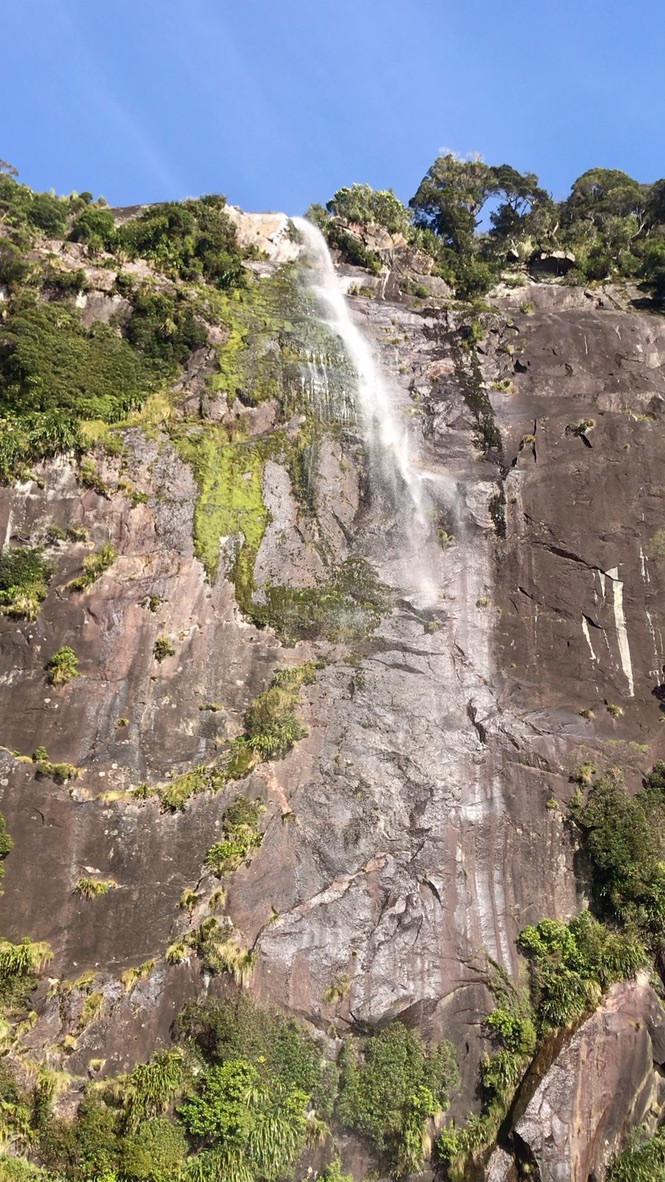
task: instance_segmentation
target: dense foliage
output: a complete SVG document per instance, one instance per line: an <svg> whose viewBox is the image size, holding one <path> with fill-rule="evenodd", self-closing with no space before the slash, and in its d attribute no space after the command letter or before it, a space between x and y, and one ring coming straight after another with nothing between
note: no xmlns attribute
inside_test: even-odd
<svg viewBox="0 0 665 1182"><path fill-rule="evenodd" d="M447 280L460 298L471 299L487 291L506 269L519 267L543 253L562 252L569 282L579 283L621 277L633 280L658 300L665 298L665 179L643 185L619 170L592 168L576 180L567 199L557 202L540 186L535 173L521 173L508 164L492 166L478 158L462 159L448 152L435 159L406 208L391 190L375 191L363 183L339 189L325 206L313 205L308 214L322 229L330 242L350 262L376 272L379 259L363 242L363 229L372 224L402 235L433 257L434 272Z"/></svg>
<svg viewBox="0 0 665 1182"><path fill-rule="evenodd" d="M630 795L618 769L596 777L590 788L586 802L579 791L571 804L571 817L579 832L589 862L594 903L599 914L635 933L655 952L661 951L663 941L662 935L665 912L665 764L657 763L637 794Z"/></svg>
<svg viewBox="0 0 665 1182"><path fill-rule="evenodd" d="M119 220L103 201L93 202L90 193L65 197L36 193L18 182L11 167L3 164L0 168L0 283L7 291L0 315L0 480L27 474L31 463L67 450L84 450L84 439L80 427L82 420L119 421L177 375L192 353L208 342L208 331L198 295L201 283L217 294L245 286L244 260L248 252L240 248L222 196L212 195L196 200L150 206L129 219ZM68 271L61 263L30 251L45 235L77 243L81 257L95 260L106 251L102 264L118 268L114 291L125 303L108 324L103 316L88 327L75 298L90 287L84 267ZM154 273L140 282L121 266L127 259L148 261Z"/></svg>
<svg viewBox="0 0 665 1182"><path fill-rule="evenodd" d="M417 1032L410 1031L401 1022L395 1022L361 1044L347 1044L342 1052L340 1090L337 1111L342 1122L371 1141L397 1178L420 1171L431 1147L427 1133L427 1121L445 1110L457 1081L457 1072L452 1047L445 1043L428 1051Z"/></svg>
<svg viewBox="0 0 665 1182"><path fill-rule="evenodd" d="M613 932L586 911L568 923L547 918L534 926L528 926L520 934L519 947L530 963L532 994L539 1029L543 1031L568 1025L595 1007L604 991L614 982L634 975L637 970L647 964L647 956L640 942L626 934Z"/></svg>
<svg viewBox="0 0 665 1182"><path fill-rule="evenodd" d="M665 1128L661 1128L651 1138L639 1131L631 1140L631 1142L616 1159L609 1173L608 1182L665 1182Z"/></svg>

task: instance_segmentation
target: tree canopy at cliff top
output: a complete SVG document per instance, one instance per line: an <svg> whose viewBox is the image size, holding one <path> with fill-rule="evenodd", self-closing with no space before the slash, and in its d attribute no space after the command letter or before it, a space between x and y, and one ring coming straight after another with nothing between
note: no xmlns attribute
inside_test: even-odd
<svg viewBox="0 0 665 1182"><path fill-rule="evenodd" d="M532 173L522 173L506 163L494 167L477 158L463 159L447 152L435 159L406 208L391 190L375 191L362 183L339 189L325 206L313 205L309 214L343 254L349 247L340 231L340 219L351 227L378 223L391 233L400 233L435 257L436 272L449 281L461 298L471 298L489 289L508 265L520 265L541 252L561 251L571 256L568 282L579 283L623 277L644 285L646 291L660 301L665 297L665 179L643 185L620 170L591 168L574 181L568 198L556 203Z"/></svg>

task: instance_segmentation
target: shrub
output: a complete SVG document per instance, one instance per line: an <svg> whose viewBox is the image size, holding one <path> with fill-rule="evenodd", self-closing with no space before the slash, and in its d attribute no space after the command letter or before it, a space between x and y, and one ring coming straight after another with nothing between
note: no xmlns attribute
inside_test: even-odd
<svg viewBox="0 0 665 1182"><path fill-rule="evenodd" d="M6 482L15 477L25 478L29 473L28 464L49 458L61 452L81 449L82 441L77 420L73 415L54 411L36 412L8 415L0 419L0 481Z"/></svg>
<svg viewBox="0 0 665 1182"><path fill-rule="evenodd" d="M95 464L89 457L81 459L77 476L78 481L84 488L93 490L99 495L108 498L110 494L109 487L100 474Z"/></svg>
<svg viewBox="0 0 665 1182"><path fill-rule="evenodd" d="M451 1090L457 1084L457 1073L452 1047L446 1043L428 1050L418 1034L409 1030L400 1022L394 1022L375 1035L363 1041L360 1055L357 1046L347 1043L342 1051L340 1089L336 1112L345 1125L371 1140L387 1161L394 1177L420 1172L425 1156L424 1136L428 1119L445 1110L448 1105Z"/></svg>
<svg viewBox="0 0 665 1182"><path fill-rule="evenodd" d="M629 794L620 773L615 770L598 777L592 782L586 805L580 797L571 801L571 818L580 833L583 848L589 860L594 904L601 914L638 932L654 950L660 948L662 925L665 920L665 867L663 863L665 848L665 763L655 765L640 791L634 797Z"/></svg>
<svg viewBox="0 0 665 1182"><path fill-rule="evenodd" d="M12 302L8 314L0 326L0 414L16 414L54 412L111 422L119 419L129 410L140 405L159 379L153 364L141 356L108 325L97 322L88 330L83 323L79 311L59 303L47 303L22 295Z"/></svg>
<svg viewBox="0 0 665 1182"><path fill-rule="evenodd" d="M39 747L32 756L33 761L36 765L36 772L38 777L46 777L51 778L57 783L63 783L78 776L79 769L74 765L64 762L57 763L49 760L47 750L43 747Z"/></svg>
<svg viewBox="0 0 665 1182"><path fill-rule="evenodd" d="M256 1068L241 1058L207 1069L198 1085L196 1093L182 1105L180 1112L189 1134L200 1137L205 1145L216 1147L210 1157L210 1170L203 1169L203 1177L278 1179L289 1173L304 1145L307 1127L306 1108L309 1098L307 1093L292 1085L274 1085L269 1088L264 1085Z"/></svg>
<svg viewBox="0 0 665 1182"><path fill-rule="evenodd" d="M0 285L7 287L13 294L24 283L28 276L30 268L28 263L20 249L9 240L4 239L0 241Z"/></svg>
<svg viewBox="0 0 665 1182"><path fill-rule="evenodd" d="M43 557L42 550L38 548L6 547L0 553L0 611L9 616L31 620L36 619L42 602L46 597L48 586L52 573L52 564Z"/></svg>
<svg viewBox="0 0 665 1182"><path fill-rule="evenodd" d="M148 1063L139 1064L126 1076L120 1080L120 1091L125 1111L125 1125L129 1131L136 1131L143 1121L162 1115L171 1105L181 1092L186 1080L186 1066L181 1050L173 1049L155 1053Z"/></svg>
<svg viewBox="0 0 665 1182"><path fill-rule="evenodd" d="M374 223L385 227L390 233L407 233L410 222L409 212L392 190L373 190L370 185L357 183L349 187L344 187L336 191L326 207L329 213L353 223L364 224Z"/></svg>
<svg viewBox="0 0 665 1182"><path fill-rule="evenodd" d="M149 978L155 967L156 963L155 959L150 959L137 966L132 966L122 972L120 979L121 983L126 992L130 992L136 983L142 980Z"/></svg>
<svg viewBox="0 0 665 1182"><path fill-rule="evenodd" d="M178 1020L178 1033L193 1042L206 1061L219 1064L242 1058L254 1065L267 1085L274 1081L287 1086L295 1081L311 1096L317 1112L326 1119L330 1118L335 1075L333 1065L324 1059L323 1046L319 1039L307 1033L298 1022L275 1010L260 1007L245 994L239 992L235 997L223 1000L211 999L188 1003Z"/></svg>
<svg viewBox="0 0 665 1182"><path fill-rule="evenodd" d="M46 942L34 942L26 937L18 944L13 944L9 941L0 938L0 1002L6 1004L14 1002L30 990L33 985L33 978L52 957L52 951Z"/></svg>
<svg viewBox="0 0 665 1182"><path fill-rule="evenodd" d="M114 218L110 210L91 206L87 206L74 220L69 237L72 241L84 243L94 250L112 250L116 244L116 234Z"/></svg>
<svg viewBox="0 0 665 1182"><path fill-rule="evenodd" d="M65 684L78 675L78 666L79 660L72 648L68 646L61 646L49 659L46 666L49 683L54 686Z"/></svg>
<svg viewBox="0 0 665 1182"><path fill-rule="evenodd" d="M647 963L645 949L632 937L612 932L586 911L568 923L550 919L542 920L538 925L526 927L519 936L518 946L529 961L533 997L539 1029L545 1031L569 1025L595 1006L603 992L614 982L632 975Z"/></svg>
<svg viewBox="0 0 665 1182"><path fill-rule="evenodd" d="M191 946L194 947L205 968L210 972L217 974L228 973L238 985L245 986L250 978L256 958L249 950L241 946L228 930L224 930L215 916L209 916L191 936Z"/></svg>
<svg viewBox="0 0 665 1182"><path fill-rule="evenodd" d="M661 1182L665 1174L665 1130L660 1128L650 1137L645 1129L636 1129L631 1137L628 1146L618 1156L613 1163L608 1175L608 1182Z"/></svg>
<svg viewBox="0 0 665 1182"><path fill-rule="evenodd" d="M175 655L175 648L170 638L165 635L160 635L156 640L153 649L153 653L156 660L160 663L167 658Z"/></svg>
<svg viewBox="0 0 665 1182"><path fill-rule="evenodd" d="M299 739L303 738L307 732L296 716L300 688L314 680L318 666L316 662L307 662L302 665L287 668L277 671L268 690L254 699L245 715L245 733L231 742L223 775L228 780L239 779L248 774L258 761L283 757Z"/></svg>
<svg viewBox="0 0 665 1182"><path fill-rule="evenodd" d="M224 210L225 199L217 194L179 203L174 202L152 205L137 217L125 223L118 231L118 238L123 248L133 257L144 257L169 275L187 280L203 278L226 290L244 284L243 252L238 245L235 227Z"/></svg>
<svg viewBox="0 0 665 1182"><path fill-rule="evenodd" d="M30 224L51 237L62 237L66 229L67 215L67 199L58 198L48 193L34 193L27 211L27 218Z"/></svg>
<svg viewBox="0 0 665 1182"><path fill-rule="evenodd" d="M163 362L170 368L182 364L192 352L207 343L207 331L196 315L190 299L162 292L142 291L134 295L132 314L125 328L125 336L136 350L150 358Z"/></svg>
<svg viewBox="0 0 665 1182"><path fill-rule="evenodd" d="M182 1129L166 1117L154 1117L139 1124L135 1132L130 1134L123 1140L120 1158L122 1176L130 1182L169 1182L178 1177L187 1151L187 1143Z"/></svg>

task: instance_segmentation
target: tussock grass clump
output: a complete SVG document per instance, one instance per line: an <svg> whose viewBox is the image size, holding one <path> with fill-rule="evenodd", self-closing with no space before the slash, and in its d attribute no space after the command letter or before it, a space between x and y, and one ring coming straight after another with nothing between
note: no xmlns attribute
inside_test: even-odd
<svg viewBox="0 0 665 1182"><path fill-rule="evenodd" d="M54 686L66 684L78 675L78 666L79 660L73 649L68 646L61 646L49 659L46 666L49 683Z"/></svg>
<svg viewBox="0 0 665 1182"><path fill-rule="evenodd" d="M111 890L117 888L118 884L113 879L104 880L93 879L89 877L83 877L77 881L74 889L75 893L86 899L94 898L107 893Z"/></svg>
<svg viewBox="0 0 665 1182"><path fill-rule="evenodd" d="M208 851L205 861L206 866L219 876L231 872L240 866L250 855L253 850L261 846L262 837L257 828L258 821L263 808L258 802L239 795L225 811L223 818L224 839L214 844Z"/></svg>
<svg viewBox="0 0 665 1182"><path fill-rule="evenodd" d="M14 618L21 618L33 621L37 618L41 605L47 594L49 581L52 575L52 564L44 557L41 549L16 546L6 546L0 554L0 612Z"/></svg>
<svg viewBox="0 0 665 1182"><path fill-rule="evenodd" d="M105 571L114 563L118 553L110 543L104 543L100 550L86 556L83 561L83 573L69 583L70 590L80 592L85 591L100 578Z"/></svg>

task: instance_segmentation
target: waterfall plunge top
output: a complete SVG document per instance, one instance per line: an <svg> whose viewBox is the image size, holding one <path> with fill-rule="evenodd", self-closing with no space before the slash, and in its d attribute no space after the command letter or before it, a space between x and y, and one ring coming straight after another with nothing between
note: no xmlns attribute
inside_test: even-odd
<svg viewBox="0 0 665 1182"><path fill-rule="evenodd" d="M442 556L435 525L438 512L422 473L412 460L409 435L404 418L404 392L385 374L370 343L354 320L324 237L317 227L301 217L293 221L301 236L313 275L312 288L326 326L339 337L355 374L355 388L352 392L362 426L368 459L369 480L373 505L379 512L377 531L383 537L377 551L383 577L421 606L433 606L438 600L438 568ZM443 486L449 483L435 478Z"/></svg>
<svg viewBox="0 0 665 1182"><path fill-rule="evenodd" d="M386 378L367 340L353 320L325 239L319 229L304 218L294 218L294 222L304 242L306 254L310 261L315 278L313 289L322 309L327 326L339 336L349 357L356 375L358 408L363 422L367 446L374 452L380 451L383 465L391 467L406 491L416 513L421 516L423 509L423 480L411 461L408 431L401 421Z"/></svg>

